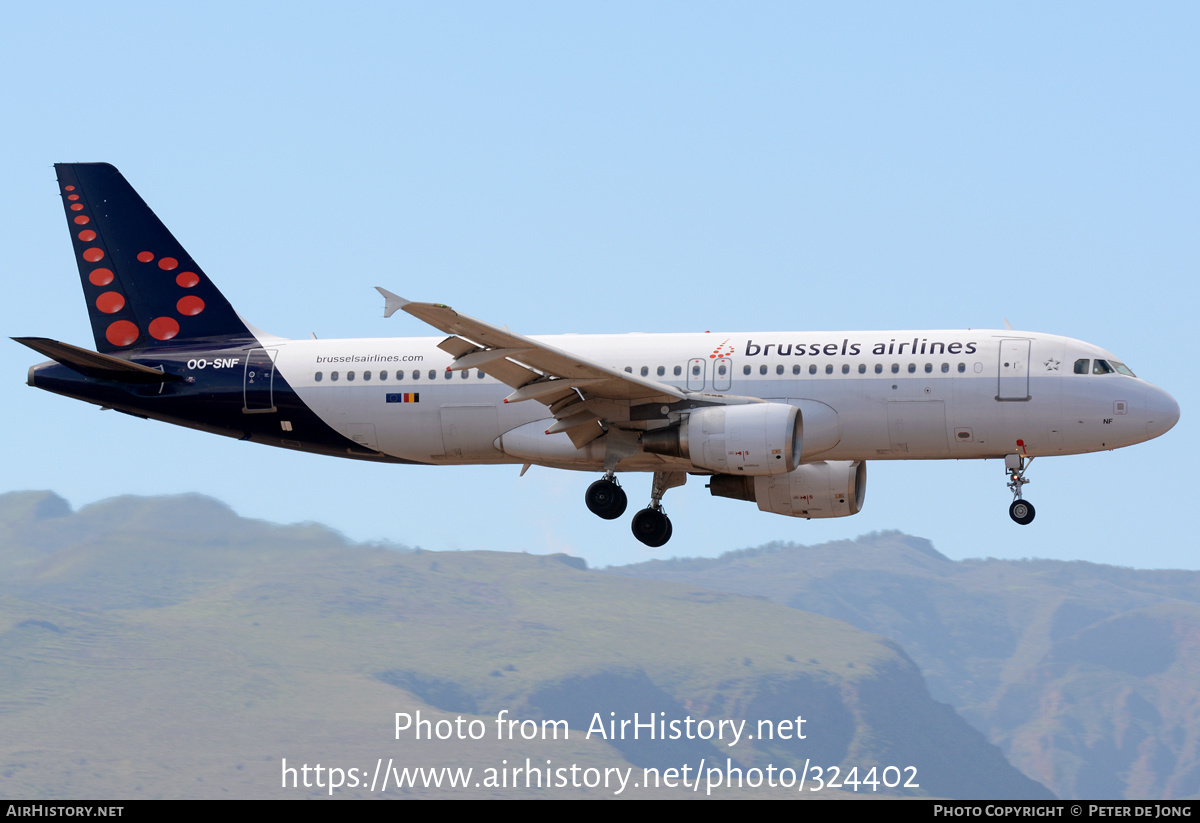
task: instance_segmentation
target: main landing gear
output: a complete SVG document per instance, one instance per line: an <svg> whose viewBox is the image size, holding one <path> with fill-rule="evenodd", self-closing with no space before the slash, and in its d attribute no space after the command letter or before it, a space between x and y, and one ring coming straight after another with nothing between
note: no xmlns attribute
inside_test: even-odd
<svg viewBox="0 0 1200 823"><path fill-rule="evenodd" d="M1035 506L1023 499L1022 488L1031 481L1024 476L1028 466L1032 464L1033 458L1026 460L1023 456L1015 454L1005 455L1005 466L1010 478L1007 487L1014 493L1014 499L1009 508L1009 514L1012 520L1021 525L1027 525L1033 521L1035 516Z"/></svg>
<svg viewBox="0 0 1200 823"><path fill-rule="evenodd" d="M585 501L589 510L601 518L608 520L620 518L627 508L627 496L615 480L614 472L609 472L601 479L596 481L590 485L585 494Z"/></svg>
<svg viewBox="0 0 1200 823"><path fill-rule="evenodd" d="M655 472L652 485L651 500L648 507L636 513L632 521L632 531L637 540L650 547L656 548L666 544L674 532L670 520L662 509L661 500L667 489L686 483L686 472ZM625 512L628 497L616 482L614 473L610 471L601 479L590 485L585 495L585 501L590 511L603 518L610 520L618 518Z"/></svg>

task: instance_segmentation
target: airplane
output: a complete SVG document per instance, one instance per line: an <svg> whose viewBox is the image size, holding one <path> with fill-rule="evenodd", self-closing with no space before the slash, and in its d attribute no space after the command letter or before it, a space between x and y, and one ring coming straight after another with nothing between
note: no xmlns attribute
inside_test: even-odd
<svg viewBox="0 0 1200 823"><path fill-rule="evenodd" d="M52 360L29 369L27 385L125 413L292 450L363 460L426 465L520 464L601 473L584 494L587 509L607 521L622 517L628 502L617 473L651 473L650 503L631 518L634 536L648 547L664 546L674 531L661 502L666 491L702 475L712 495L755 503L761 511L808 519L851 516L863 508L869 460L1003 459L1013 522L1028 525L1036 511L1022 493L1034 458L1115 449L1158 437L1176 425L1180 408L1169 394L1144 380L1108 351L1073 338L1012 330L704 333L524 336L435 303L411 302L380 287L386 317L403 310L438 330L442 336L327 340L278 338L248 324L115 167L101 163L56 164L58 184L95 339L95 351L47 338L13 338Z"/></svg>

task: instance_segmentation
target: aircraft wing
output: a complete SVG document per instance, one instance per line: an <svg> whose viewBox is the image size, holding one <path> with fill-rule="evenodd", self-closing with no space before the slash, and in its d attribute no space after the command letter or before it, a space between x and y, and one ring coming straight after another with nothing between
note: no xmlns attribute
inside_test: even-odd
<svg viewBox="0 0 1200 823"><path fill-rule="evenodd" d="M515 389L504 402L537 401L549 407L557 421L547 432L565 431L578 448L605 433L599 421L621 414L619 410L646 403L671 403L685 398L688 394L679 388L637 376L581 357L460 313L445 305L407 301L377 286L386 301L385 317L400 309L451 335L438 346L455 358L451 370L476 368Z"/></svg>

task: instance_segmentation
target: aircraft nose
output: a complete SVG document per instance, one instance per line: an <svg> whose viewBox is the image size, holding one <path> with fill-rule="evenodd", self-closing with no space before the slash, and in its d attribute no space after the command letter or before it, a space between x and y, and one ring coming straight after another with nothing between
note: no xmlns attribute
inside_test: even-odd
<svg viewBox="0 0 1200 823"><path fill-rule="evenodd" d="M1148 409L1146 429L1148 438L1155 438L1169 431L1179 421L1180 411L1178 404L1170 394L1156 387L1147 401Z"/></svg>

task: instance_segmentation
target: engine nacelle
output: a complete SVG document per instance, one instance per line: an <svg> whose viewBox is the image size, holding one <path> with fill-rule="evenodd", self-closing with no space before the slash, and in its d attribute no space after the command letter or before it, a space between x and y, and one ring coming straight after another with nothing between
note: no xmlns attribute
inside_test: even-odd
<svg viewBox="0 0 1200 823"><path fill-rule="evenodd" d="M860 511L865 500L866 464L860 461L824 461L802 465L785 475L748 477L717 475L711 478L709 488L712 495L756 502L760 510L797 517L812 518L839 517L853 515Z"/></svg>
<svg viewBox="0 0 1200 823"><path fill-rule="evenodd" d="M685 458L698 468L739 476L757 476L780 475L793 471L799 464L801 455L801 418L798 408L789 404L769 402L730 406L714 406L693 411L678 426L646 432L641 439L646 452Z"/></svg>

